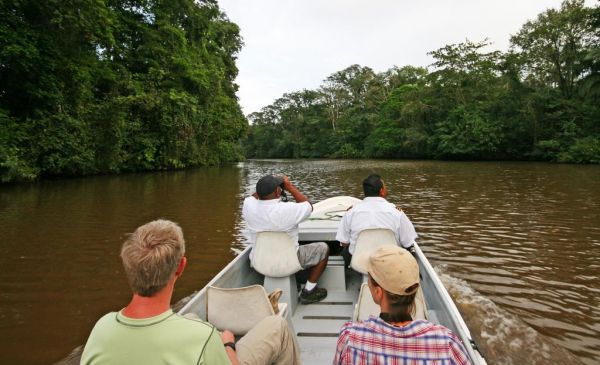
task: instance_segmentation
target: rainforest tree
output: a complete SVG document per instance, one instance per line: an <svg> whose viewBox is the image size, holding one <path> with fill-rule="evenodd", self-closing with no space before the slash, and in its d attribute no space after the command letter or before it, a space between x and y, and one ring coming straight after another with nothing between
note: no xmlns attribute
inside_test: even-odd
<svg viewBox="0 0 600 365"><path fill-rule="evenodd" d="M317 90L287 94L251 117L252 124L245 145L248 157L436 158L451 159L529 159L584 163L600 163L600 52L600 6L586 8L582 0L565 0L559 9L549 9L525 24L511 39L511 48L505 53L493 49L488 41L469 41L448 45L430 53L435 62L427 68L406 66L376 73L368 67L354 65L330 75Z"/></svg>
<svg viewBox="0 0 600 365"><path fill-rule="evenodd" d="M2 181L31 180L40 176L69 175L126 171L166 169L234 161L242 157L239 141L244 136L247 124L235 97L237 86L233 83L237 73L235 57L241 46L238 27L225 17L214 0L193 1L113 0L45 1L18 0L0 3L0 115L0 177Z"/></svg>

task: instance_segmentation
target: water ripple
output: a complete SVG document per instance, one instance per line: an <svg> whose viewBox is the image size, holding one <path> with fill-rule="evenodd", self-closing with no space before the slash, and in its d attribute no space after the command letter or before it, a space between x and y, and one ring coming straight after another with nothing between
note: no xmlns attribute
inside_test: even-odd
<svg viewBox="0 0 600 365"><path fill-rule="evenodd" d="M513 354L495 350L499 354L491 363L515 364L528 363L573 363L569 353L562 353L554 342L569 350L585 363L592 364L599 358L600 316L599 289L600 265L595 262L600 255L600 168L596 166L579 166L513 163L475 163L403 161L321 161L296 163L292 166L284 164L269 165L272 171L284 171L294 177L302 189L318 200L334 195L361 195L360 181L367 175L374 172L381 174L388 185L390 201L401 205L416 227L421 247L432 263L445 266L455 279L471 286L486 303L483 307L493 306L499 317L488 319L482 335L502 348L507 343ZM261 169L262 162L250 161L243 166L249 170ZM537 355L529 354L535 346L541 347Z"/></svg>

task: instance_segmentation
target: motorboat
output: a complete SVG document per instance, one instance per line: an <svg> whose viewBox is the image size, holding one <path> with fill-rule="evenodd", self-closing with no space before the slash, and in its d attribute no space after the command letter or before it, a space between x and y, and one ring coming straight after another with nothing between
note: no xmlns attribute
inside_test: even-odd
<svg viewBox="0 0 600 365"><path fill-rule="evenodd" d="M378 314L378 306L373 303L369 292L364 290L365 275L346 267L341 256L330 256L327 268L319 280L319 285L328 289L328 296L321 302L305 305L297 301L298 290L295 281L290 289L287 279L275 278L275 287L279 284L290 292L280 298L283 309L281 315L285 316L299 346L302 364L331 364L334 358L339 330L346 321L357 320ZM233 315L224 313L226 307L256 302L238 298L234 300L223 300L211 308L210 288L242 288L259 285L267 288L266 293L271 289L267 284L271 279L269 275L263 275L250 265L250 246L248 246L223 269L203 288L196 293L178 312L183 315L193 314L216 325L211 319L220 314L237 324L248 316L233 308ZM419 246L415 245L415 255L420 268L422 295L424 302L422 308L424 318L432 322L445 326L454 332L462 341L473 364L486 364L486 361L478 349L464 320L451 297ZM320 241L336 244L335 237L340 220L348 209L360 200L349 196L337 196L314 204L311 216L299 226L299 244Z"/></svg>

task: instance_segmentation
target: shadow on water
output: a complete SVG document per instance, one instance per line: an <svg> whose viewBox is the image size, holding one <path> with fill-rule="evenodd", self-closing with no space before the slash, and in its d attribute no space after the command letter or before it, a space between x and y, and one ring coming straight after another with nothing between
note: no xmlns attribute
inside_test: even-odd
<svg viewBox="0 0 600 365"><path fill-rule="evenodd" d="M553 363L558 364L571 364L578 365L583 363L567 350L555 343L549 338L541 334L518 317L502 309L489 299L476 291L465 281L454 277L445 272L446 267L442 265L435 267L436 272L451 295L469 328L478 346L483 353L489 365L513 365L528 364L532 365Z"/></svg>

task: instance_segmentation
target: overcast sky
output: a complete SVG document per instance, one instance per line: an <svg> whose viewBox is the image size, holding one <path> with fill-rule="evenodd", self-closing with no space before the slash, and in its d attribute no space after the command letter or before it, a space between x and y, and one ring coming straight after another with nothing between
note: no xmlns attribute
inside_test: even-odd
<svg viewBox="0 0 600 365"><path fill-rule="evenodd" d="M427 52L464 40L481 41L487 37L493 44L494 49L507 50L510 35L516 33L526 21L547 9L560 7L561 0L428 0L414 1L392 0L218 0L221 8L233 22L240 27L244 45L236 60L239 72L236 82L239 86L238 96L244 113L248 114L259 110L287 92L318 88L326 77L353 64L370 67L378 73L394 66L427 66L433 62ZM596 0L586 0L587 6L595 6Z"/></svg>

